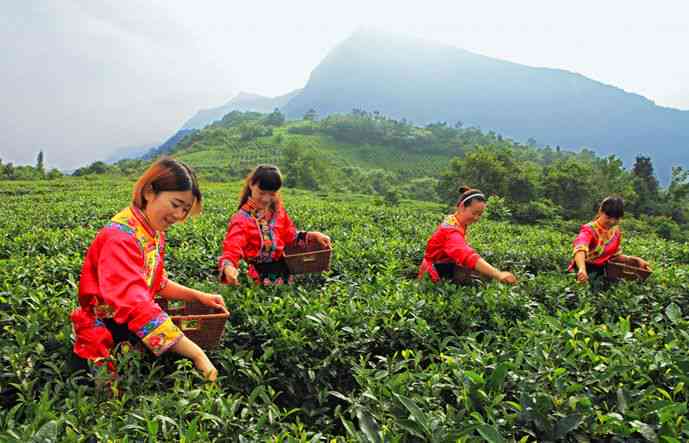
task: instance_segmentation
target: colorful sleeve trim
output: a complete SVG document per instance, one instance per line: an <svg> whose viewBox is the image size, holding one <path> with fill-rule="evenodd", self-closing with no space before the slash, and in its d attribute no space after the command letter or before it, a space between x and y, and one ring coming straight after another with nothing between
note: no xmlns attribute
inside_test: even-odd
<svg viewBox="0 0 689 443"><path fill-rule="evenodd" d="M573 250L573 255L574 255L578 252L583 251L586 253L590 252L589 251L589 249L588 245L581 244L583 245L576 245Z"/></svg>
<svg viewBox="0 0 689 443"><path fill-rule="evenodd" d="M184 335L174 324L165 312L162 312L137 331L137 336L139 336L144 344L154 355L158 356L162 354L177 343Z"/></svg>

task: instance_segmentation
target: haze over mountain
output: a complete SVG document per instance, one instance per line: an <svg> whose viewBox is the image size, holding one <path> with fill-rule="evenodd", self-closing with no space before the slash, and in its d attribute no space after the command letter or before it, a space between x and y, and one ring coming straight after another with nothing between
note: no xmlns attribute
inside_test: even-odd
<svg viewBox="0 0 689 443"><path fill-rule="evenodd" d="M153 148L150 146L137 146L135 147L131 147L123 148L117 151L105 159L104 162L109 163L114 163L118 161L123 159L134 158L139 157L150 151Z"/></svg>
<svg viewBox="0 0 689 443"><path fill-rule="evenodd" d="M313 71L305 87L285 105L284 110L289 118L299 118L312 107L322 116L334 113L346 113L355 108L382 113L400 119L405 118L419 124L441 121L477 126L524 142L533 137L539 144L574 149L589 147L602 154L616 154L630 166L637 154L651 155L660 177L666 181L674 164L689 165L689 112L657 106L650 100L572 72L556 69L532 67L475 54L458 48L376 31L360 30L333 49Z"/></svg>

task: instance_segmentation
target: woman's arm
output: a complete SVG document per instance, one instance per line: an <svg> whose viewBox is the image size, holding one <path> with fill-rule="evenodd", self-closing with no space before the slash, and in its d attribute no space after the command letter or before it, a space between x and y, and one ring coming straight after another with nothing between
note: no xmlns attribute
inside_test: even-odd
<svg viewBox="0 0 689 443"><path fill-rule="evenodd" d="M508 272L502 272L495 268L479 256L466 242L463 236L458 231L450 231L444 241L443 248L445 253L457 264L468 268L476 270L482 274L490 277L504 283L516 284L517 280L515 276Z"/></svg>
<svg viewBox="0 0 689 443"><path fill-rule="evenodd" d="M574 256L574 260L578 270L576 276L577 282L584 283L588 281L588 277L585 260L586 252L585 250L578 250Z"/></svg>
<svg viewBox="0 0 689 443"><path fill-rule="evenodd" d="M206 378L211 381L215 381L217 378L217 370L209 359L204 351L196 344L184 335L171 349L171 350L193 361L195 366L202 374Z"/></svg>
<svg viewBox="0 0 689 443"><path fill-rule="evenodd" d="M238 285L238 271L237 267L240 259L243 255L248 239L240 218L235 215L230 221L222 247L222 254L219 259L219 270L221 283L233 285Z"/></svg>
<svg viewBox="0 0 689 443"><path fill-rule="evenodd" d="M286 211L282 207L280 215L283 219L284 229L284 236L283 240L286 245L290 245L303 238L306 244L312 243L316 243L324 248L331 248L331 240L329 236L317 231L297 231L296 227Z"/></svg>
<svg viewBox="0 0 689 443"><path fill-rule="evenodd" d="M211 294L196 290L168 280L167 284L158 294L166 299L189 301L197 301L207 306L221 309L225 312L228 312L225 306L224 299L218 294Z"/></svg>
<svg viewBox="0 0 689 443"><path fill-rule="evenodd" d="M500 271L491 265L486 261L484 259L480 258L476 263L475 269L482 274L497 280L503 283L513 284L517 284L517 279L512 273L504 271Z"/></svg>
<svg viewBox="0 0 689 443"><path fill-rule="evenodd" d="M594 236L592 229L587 225L582 225L578 234L573 243L573 255L574 261L577 267L577 281L581 283L588 281L588 277L585 260L589 250L589 246Z"/></svg>

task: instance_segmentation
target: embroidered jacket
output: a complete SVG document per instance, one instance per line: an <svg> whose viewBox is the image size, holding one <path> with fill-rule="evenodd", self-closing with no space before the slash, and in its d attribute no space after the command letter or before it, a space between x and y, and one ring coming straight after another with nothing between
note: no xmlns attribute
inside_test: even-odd
<svg viewBox="0 0 689 443"><path fill-rule="evenodd" d="M113 343L112 335L101 320L109 318L120 324L124 324L142 340L143 344L156 355L162 354L183 337L183 333L174 325L169 317L154 301L154 296L168 283L164 267L164 234L153 230L147 223L143 214L138 208L130 207L113 216L110 224L101 229L87 251L80 277L78 298L80 306L71 315L76 337L74 353L83 358L95 360L109 356Z"/></svg>
<svg viewBox="0 0 689 443"><path fill-rule="evenodd" d="M581 226L580 231L573 243L573 256L580 251L586 252L586 262L598 266L604 265L609 260L613 257L621 254L621 242L622 234L618 225L608 230L602 227L596 220ZM574 269L575 265L574 259L570 263L568 270Z"/></svg>
<svg viewBox="0 0 689 443"><path fill-rule="evenodd" d="M465 239L466 231L467 227L459 223L454 215L449 215L439 226L428 241L424 257L420 267L418 277L422 278L428 273L432 281L436 282L440 280L440 276L433 265L435 263L452 263L472 269L474 269L480 257L467 243Z"/></svg>
<svg viewBox="0 0 689 443"><path fill-rule="evenodd" d="M238 268L240 258L249 263L269 263L278 261L283 258L285 247L290 246L298 240L302 240L306 237L304 232L298 232L282 204L278 203L275 211L257 209L255 203L250 199L230 219L218 263L221 281L225 283L227 282L223 272L225 265L229 263ZM249 275L258 281L258 274L251 264L249 270Z"/></svg>

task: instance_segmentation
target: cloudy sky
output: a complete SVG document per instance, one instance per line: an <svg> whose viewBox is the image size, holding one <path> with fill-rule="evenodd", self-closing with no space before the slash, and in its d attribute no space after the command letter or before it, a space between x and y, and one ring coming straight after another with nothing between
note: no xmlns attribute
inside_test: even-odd
<svg viewBox="0 0 689 443"><path fill-rule="evenodd" d="M332 48L363 25L422 38L526 65L567 69L645 96L663 106L689 110L689 59L685 53L689 35L689 2L671 1L646 2L583 0L576 2L541 1L503 2L489 0L477 1L419 2L351 0L337 2L293 1L253 2L166 0L162 1L128 0L111 1L85 0L3 0L0 21L0 135L0 159L18 164L33 163L40 148L44 150L48 167L74 168L131 148L160 144L199 109L222 105L241 90L270 96L283 94L304 85L311 71Z"/></svg>

